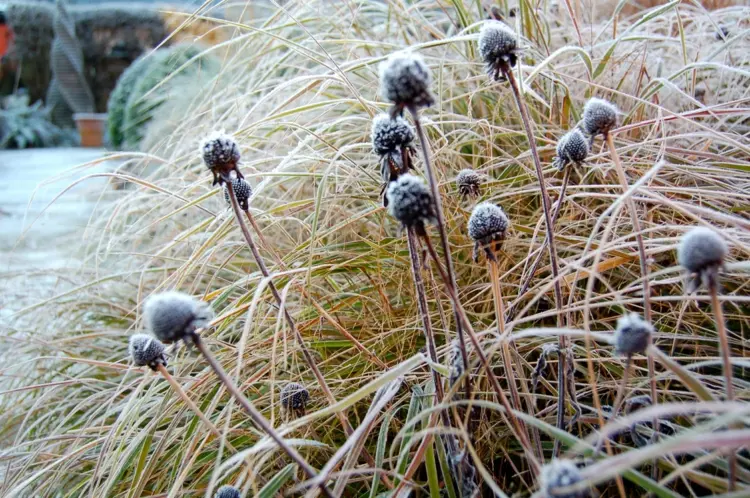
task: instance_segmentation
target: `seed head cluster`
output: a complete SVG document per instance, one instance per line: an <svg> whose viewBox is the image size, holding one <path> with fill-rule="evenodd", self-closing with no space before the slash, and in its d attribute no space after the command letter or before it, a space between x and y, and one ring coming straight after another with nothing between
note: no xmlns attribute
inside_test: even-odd
<svg viewBox="0 0 750 498"><path fill-rule="evenodd" d="M705 227L695 227L682 237L677 254L679 264L688 271L688 292L692 293L703 284L709 289L716 288L718 284L718 276L728 252L727 243L714 231Z"/></svg>
<svg viewBox="0 0 750 498"><path fill-rule="evenodd" d="M592 98L584 105L583 119L581 125L584 132L590 136L592 141L598 135L602 135L606 137L609 132L617 126L619 112L616 106L608 101L597 98Z"/></svg>
<svg viewBox="0 0 750 498"><path fill-rule="evenodd" d="M242 178L234 178L231 182L236 198L241 209L245 211L249 210L249 199L252 194L252 187ZM231 203L229 191L229 185L228 183L224 185L224 198L227 204Z"/></svg>
<svg viewBox="0 0 750 498"><path fill-rule="evenodd" d="M166 348L164 344L154 337L146 334L135 334L130 337L129 344L129 353L133 361L136 366L147 366L154 370L160 365L167 366Z"/></svg>
<svg viewBox="0 0 750 498"><path fill-rule="evenodd" d="M405 108L414 110L432 105L435 101L429 89L432 79L429 69L420 55L410 52L397 52L381 63L379 69L380 75L381 93L383 97L395 105L394 115Z"/></svg>
<svg viewBox="0 0 750 498"><path fill-rule="evenodd" d="M541 488L547 498L586 498L590 496L589 490L565 492L563 489L581 482L583 479L579 470L575 463L569 460L563 459L555 459L542 468L541 479Z"/></svg>
<svg viewBox="0 0 750 498"><path fill-rule="evenodd" d="M280 395L280 401L282 406L285 410L300 411L304 411L309 397L309 392L303 385L295 382L291 382L282 388Z"/></svg>
<svg viewBox="0 0 750 498"><path fill-rule="evenodd" d="M475 206L469 219L468 226L469 236L475 241L474 252L474 260L478 262L479 252L483 248L488 258L494 260L494 252L506 237L510 224L508 217L500 206L489 202L483 202Z"/></svg>
<svg viewBox="0 0 750 498"><path fill-rule="evenodd" d="M589 141L579 129L576 128L562 136L558 142L556 150L557 156L554 160L553 165L560 171L570 164L580 165L587 158L589 151Z"/></svg>
<svg viewBox="0 0 750 498"><path fill-rule="evenodd" d="M240 151L238 145L232 137L222 132L214 132L205 139L200 146L200 150L205 164L208 169L212 171L214 178L213 184L222 184L233 170L236 174L237 178L243 178L238 168L238 164L240 160Z"/></svg>
<svg viewBox="0 0 750 498"><path fill-rule="evenodd" d="M371 136L374 151L381 156L396 152L401 152L402 148L411 146L415 135L412 126L401 116L392 117L388 114L382 112L373 119Z"/></svg>
<svg viewBox="0 0 750 498"><path fill-rule="evenodd" d="M239 489L233 486L228 485L224 485L217 490L213 498L240 498L241 495Z"/></svg>
<svg viewBox="0 0 750 498"><path fill-rule="evenodd" d="M181 292L171 291L151 296L146 302L144 309L145 322L154 335L161 340L167 342L177 341L181 339L190 340L197 329L204 328L213 317L213 312L207 304Z"/></svg>
<svg viewBox="0 0 750 498"><path fill-rule="evenodd" d="M479 197L481 184L483 180L483 176L472 169L462 169L458 174L456 178L456 184L460 194L463 198L470 197Z"/></svg>
<svg viewBox="0 0 750 498"><path fill-rule="evenodd" d="M653 333L653 328L649 323L645 321L637 314L631 313L632 314L622 316L618 320L614 336L615 349L615 353L622 356L631 356L637 353L644 353L648 347Z"/></svg>
<svg viewBox="0 0 750 498"><path fill-rule="evenodd" d="M414 228L420 236L424 234L424 224L434 222L436 216L435 211L434 201L428 188L422 180L414 175L407 173L402 175L396 180L390 183L386 193L389 203L388 210L391 216L397 219L405 228Z"/></svg>
<svg viewBox="0 0 750 498"><path fill-rule="evenodd" d="M517 61L518 44L516 33L501 21L490 20L485 22L480 30L478 47L480 55L485 63L487 72L490 77L497 81L505 78L504 73L514 66Z"/></svg>

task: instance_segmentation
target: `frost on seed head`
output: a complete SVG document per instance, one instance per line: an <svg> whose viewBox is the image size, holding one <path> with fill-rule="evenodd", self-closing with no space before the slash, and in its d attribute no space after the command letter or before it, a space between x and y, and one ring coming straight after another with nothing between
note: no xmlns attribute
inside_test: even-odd
<svg viewBox="0 0 750 498"><path fill-rule="evenodd" d="M228 485L224 485L217 490L213 498L240 498L240 491L236 487Z"/></svg>
<svg viewBox="0 0 750 498"><path fill-rule="evenodd" d="M648 347L653 333L653 327L634 312L630 314L622 316L618 320L614 336L615 350L616 354L629 357L637 353L644 353Z"/></svg>
<svg viewBox="0 0 750 498"><path fill-rule="evenodd" d="M189 340L197 329L206 327L213 317L213 313L208 304L183 293L175 291L169 291L149 297L144 306L144 313L146 324L156 337L163 341L170 342L177 341L181 339Z"/></svg>
<svg viewBox="0 0 750 498"><path fill-rule="evenodd" d="M486 70L489 76L497 81L505 78L504 73L514 66L517 61L518 46L517 37L514 31L504 23L500 21L491 20L485 22L480 30L479 39L479 52L486 66Z"/></svg>
<svg viewBox="0 0 750 498"><path fill-rule="evenodd" d="M280 395L280 401L283 409L294 411L304 411L309 397L309 392L303 385L295 382L291 382L282 388Z"/></svg>
<svg viewBox="0 0 750 498"><path fill-rule="evenodd" d="M422 57L415 53L402 51L393 54L379 65L381 92L383 97L394 104L396 113L404 108L416 109L434 104L434 98L431 94L429 88L431 84L431 74Z"/></svg>
<svg viewBox="0 0 750 498"><path fill-rule="evenodd" d="M411 125L401 116L392 117L388 114L382 112L373 119L371 136L374 151L381 156L391 153L396 152L400 153L402 148L411 146L414 139L414 131Z"/></svg>
<svg viewBox="0 0 750 498"><path fill-rule="evenodd" d="M480 249L484 249L486 254L489 259L494 260L494 252L502 241L506 238L510 223L507 216L501 207L490 202L483 202L475 206L469 219L468 226L469 236L475 241L474 252L474 260L478 262L479 252Z"/></svg>
<svg viewBox="0 0 750 498"><path fill-rule="evenodd" d="M133 334L129 340L129 353L133 361L136 366L147 366L154 370L158 369L158 365L167 365L167 359L164 344L154 337L146 334Z"/></svg>
<svg viewBox="0 0 750 498"><path fill-rule="evenodd" d="M213 184L222 184L231 171L235 171L237 178L243 178L237 166L240 159L240 151L238 145L232 137L222 132L214 132L203 141L200 146L200 151L205 164L208 169L212 171L214 178Z"/></svg>
<svg viewBox="0 0 750 498"><path fill-rule="evenodd" d="M458 174L456 178L456 184L462 197L477 197L480 192L480 187L483 180L483 176L472 169L462 169Z"/></svg>
<svg viewBox="0 0 750 498"><path fill-rule="evenodd" d="M236 198L241 209L247 211L249 207L248 203L249 199L252 194L252 189L248 183L242 178L236 178L231 181ZM231 203L228 184L225 184L223 190L224 194L224 198L227 204Z"/></svg>
<svg viewBox="0 0 750 498"><path fill-rule="evenodd" d="M586 158L589 152L589 142L582 132L576 128L563 135L558 142L556 150L557 155L552 164L561 172L568 164L572 163L579 166Z"/></svg>
<svg viewBox="0 0 750 498"><path fill-rule="evenodd" d="M424 235L424 224L435 221L436 216L434 202L430 191L421 179L409 173L405 173L389 184L386 194L389 202L388 210L390 215L397 219L405 228L414 228L419 235Z"/></svg>
<svg viewBox="0 0 750 498"><path fill-rule="evenodd" d="M719 272L723 266L728 250L726 243L715 231L705 227L696 227L683 236L677 251L678 263L688 271L688 283L687 290L690 294L700 287L702 282L708 289L717 288Z"/></svg>
<svg viewBox="0 0 750 498"><path fill-rule="evenodd" d="M564 488L575 485L583 480L580 472L575 463L569 460L561 459L555 459L542 468L541 477L541 488L546 498L586 498L590 496L589 490L585 490L565 492Z"/></svg>
<svg viewBox="0 0 750 498"><path fill-rule="evenodd" d="M592 140L598 135L606 136L609 132L617 126L619 112L616 106L608 101L597 98L591 98L584 106L583 118L581 125L584 132L590 136Z"/></svg>

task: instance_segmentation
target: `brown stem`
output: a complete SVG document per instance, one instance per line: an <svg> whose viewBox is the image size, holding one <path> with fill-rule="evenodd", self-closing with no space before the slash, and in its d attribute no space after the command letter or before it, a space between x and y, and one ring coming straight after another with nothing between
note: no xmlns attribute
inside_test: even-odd
<svg viewBox="0 0 750 498"><path fill-rule="evenodd" d="M270 423L241 392L229 377L205 344L199 334L194 333L190 339L212 368L220 380L243 408L250 416L257 426L279 445L279 446L291 459L299 465L308 478L315 479L317 474L307 461L292 447L288 445L281 435L272 427ZM319 487L325 496L333 498L331 491L326 487L324 483L320 483Z"/></svg>

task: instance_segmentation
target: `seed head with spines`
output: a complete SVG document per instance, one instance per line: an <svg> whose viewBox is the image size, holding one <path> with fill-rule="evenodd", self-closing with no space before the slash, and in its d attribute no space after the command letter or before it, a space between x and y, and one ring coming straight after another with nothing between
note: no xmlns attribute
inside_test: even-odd
<svg viewBox="0 0 750 498"><path fill-rule="evenodd" d="M554 459L542 468L541 477L541 487L544 494L545 498L588 498L590 494L589 490L585 490L566 492L563 489L581 482L583 479L579 470L573 461L565 459Z"/></svg>
<svg viewBox="0 0 750 498"><path fill-rule="evenodd" d="M687 292L691 293L698 289L702 284L709 289L718 288L718 282L719 272L723 266L728 250L726 243L715 231L705 227L695 227L683 236L677 251L678 261L680 265L684 267L688 274L688 281Z"/></svg>
<svg viewBox="0 0 750 498"><path fill-rule="evenodd" d="M558 142L556 150L557 155L552 164L560 171L570 164L580 165L587 158L589 151L589 142L581 131L577 127L562 136Z"/></svg>
<svg viewBox="0 0 750 498"><path fill-rule="evenodd" d="M171 342L183 339L187 341L191 340L196 330L206 327L213 317L213 313L208 304L183 293L175 291L170 291L153 295L145 303L144 310L145 322L154 335L162 341Z"/></svg>
<svg viewBox="0 0 750 498"><path fill-rule="evenodd" d="M373 119L371 136L374 151L380 156L381 177L384 184L380 194L384 193L390 182L394 181L402 174L413 168L411 157L416 153L412 145L415 134L411 125L401 116L393 116L382 112ZM384 195L384 206L388 207L388 198Z"/></svg>
<svg viewBox="0 0 750 498"><path fill-rule="evenodd" d="M394 104L393 115L401 113L404 108L416 110L422 107L428 107L434 103L434 98L429 90L432 79L429 69L420 55L412 52L402 51L393 54L379 65L381 93L383 97Z"/></svg>
<svg viewBox="0 0 750 498"><path fill-rule="evenodd" d="M585 133L590 136L592 141L598 135L602 135L606 138L610 131L617 127L619 111L615 105L608 101L598 98L590 98L584 106L583 118L580 126Z"/></svg>
<svg viewBox="0 0 750 498"><path fill-rule="evenodd" d="M481 184L483 181L483 176L475 171L469 168L460 170L456 178L456 182L460 195L465 198L470 197L477 197L480 193Z"/></svg>
<svg viewBox="0 0 750 498"><path fill-rule="evenodd" d="M505 239L510 225L508 217L500 206L489 202L483 202L474 207L468 223L468 229L469 235L475 242L473 254L475 262L478 261L480 249L484 249L487 258L494 261L495 257L494 252Z"/></svg>
<svg viewBox="0 0 750 498"><path fill-rule="evenodd" d="M436 218L434 201L428 188L420 178L409 173L405 173L389 184L386 194L389 201L388 211L390 215L397 219L404 227L415 229L418 235L425 235L424 227L426 223L434 222Z"/></svg>
<svg viewBox="0 0 750 498"><path fill-rule="evenodd" d="M249 199L252 195L252 189L248 182L247 182L242 178L234 178L231 182L236 198L241 209L245 211L249 210ZM223 191L224 193L224 198L227 204L231 203L229 191L229 184L225 183Z"/></svg>
<svg viewBox="0 0 750 498"><path fill-rule="evenodd" d="M219 131L211 134L201 143L200 150L203 159L206 166L214 175L213 185L218 184L223 184L227 178L230 178L231 172L235 173L237 178L243 178L238 166L241 157L239 148L235 140L223 132Z"/></svg>
<svg viewBox="0 0 750 498"><path fill-rule="evenodd" d="M637 353L644 353L649 346L651 337L653 333L653 327L636 313L622 316L618 320L614 336L615 350L616 354L629 357Z"/></svg>
<svg viewBox="0 0 750 498"><path fill-rule="evenodd" d="M505 80L505 72L516 65L518 54L518 44L517 37L514 31L503 22L494 20L485 21L480 31L478 45L480 54L486 66L486 70L489 76L496 81Z"/></svg>
<svg viewBox="0 0 750 498"><path fill-rule="evenodd" d="M294 411L304 411L309 397L309 392L303 385L295 382L291 382L284 386L280 394L280 401L283 409Z"/></svg>
<svg viewBox="0 0 750 498"><path fill-rule="evenodd" d="M217 490L213 498L240 498L241 495L239 489L233 486L228 485L224 485Z"/></svg>
<svg viewBox="0 0 750 498"><path fill-rule="evenodd" d="M133 334L129 340L129 353L133 361L136 366L147 366L153 370L157 370L159 365L167 366L166 348L164 344L154 337L146 334Z"/></svg>

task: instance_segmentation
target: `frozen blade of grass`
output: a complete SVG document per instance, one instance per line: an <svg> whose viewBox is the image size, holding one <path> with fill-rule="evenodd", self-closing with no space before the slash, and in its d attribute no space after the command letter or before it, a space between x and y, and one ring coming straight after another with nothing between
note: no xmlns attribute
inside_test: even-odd
<svg viewBox="0 0 750 498"><path fill-rule="evenodd" d="M263 488L259 491L258 496L260 498L271 498L276 497L280 490L293 476L295 472L296 466L295 464L289 464L272 477Z"/></svg>

